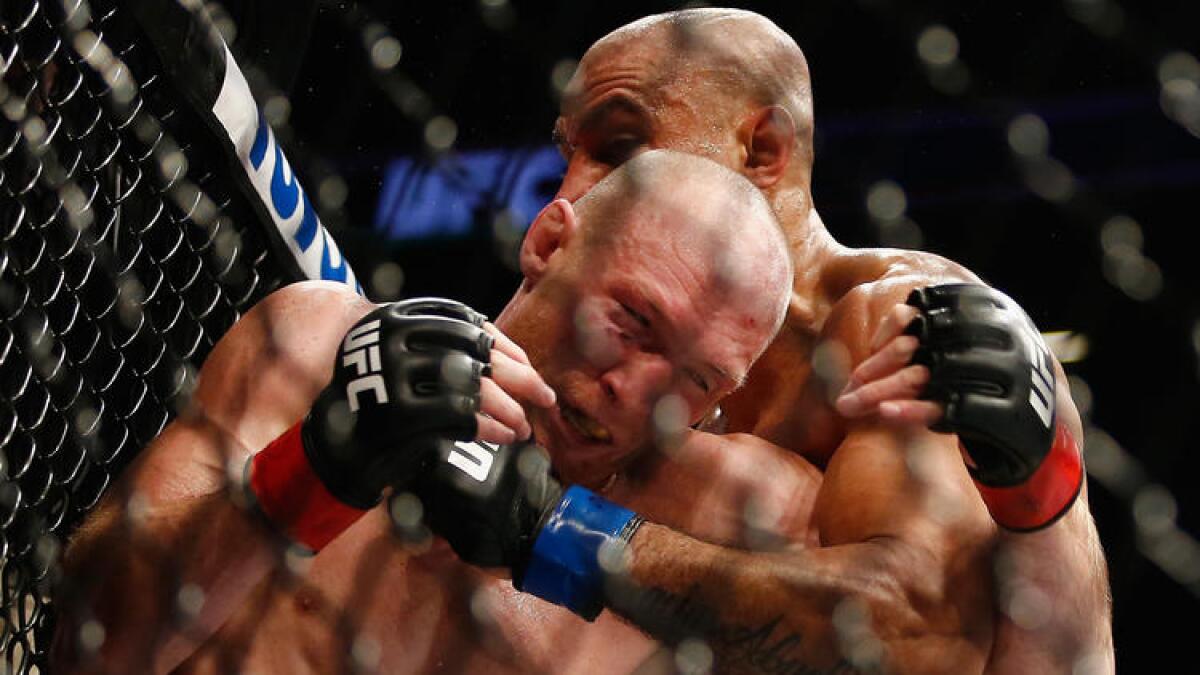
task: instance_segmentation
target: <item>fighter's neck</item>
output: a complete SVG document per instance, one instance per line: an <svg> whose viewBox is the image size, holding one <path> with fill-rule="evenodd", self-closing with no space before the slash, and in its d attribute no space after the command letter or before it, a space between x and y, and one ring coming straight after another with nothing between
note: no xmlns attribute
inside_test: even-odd
<svg viewBox="0 0 1200 675"><path fill-rule="evenodd" d="M850 251L837 242L829 232L815 208L810 207L790 214L785 210L780 209L780 219L789 247L794 266L793 294L789 316L789 322L801 321L815 328L821 324L833 299L829 297L829 275L834 263Z"/></svg>

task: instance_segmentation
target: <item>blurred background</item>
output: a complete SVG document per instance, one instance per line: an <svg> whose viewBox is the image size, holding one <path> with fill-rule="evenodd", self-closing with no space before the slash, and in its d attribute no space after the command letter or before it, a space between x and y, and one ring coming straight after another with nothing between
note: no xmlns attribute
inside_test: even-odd
<svg viewBox="0 0 1200 675"><path fill-rule="evenodd" d="M765 14L795 38L810 59L816 110L815 204L834 236L847 245L919 248L957 260L1020 302L1052 340L1089 427L1086 443L1091 505L1110 566L1119 672L1188 668L1200 604L1200 499L1188 484L1200 471L1194 440L1200 433L1200 270L1194 259L1200 176L1200 4L1190 0L1049 0L1041 2L808 0L731 4ZM495 316L519 282L514 252L529 221L554 193L565 166L549 141L560 92L590 43L637 17L686 6L676 2L445 0L436 3L308 0L224 0L203 3L235 53L262 109L322 219L374 300L426 294L452 296ZM44 533L68 531L67 507L29 499L31 482L53 484L78 517L92 502L77 497L77 465L56 482L20 467L19 433L0 459L5 595L4 649L11 670L24 673L9 636L36 653L24 625L47 626L41 615L13 619L20 606L43 606L34 591L56 555L43 550ZM237 249L252 265L212 287L249 289L207 325L199 313L197 338L168 336L168 357L179 353L179 374L153 362L145 370L171 375L154 414L134 420L143 403L108 406L131 431L116 442L95 473L94 495L165 421L190 368L245 306L287 276L258 270L260 244L248 233ZM52 120L60 92L37 92L47 80L69 89L57 45L43 61L29 58L36 36L26 18L43 12L33 0L0 0L0 59L7 87L28 80L26 99L42 97ZM19 262L23 208L35 202L0 161L0 185L19 208L0 202L5 283L24 284L7 265L9 252ZM19 387L39 369L6 355L0 357L3 434L26 428ZM8 346L25 309L37 291L0 289ZM140 302L152 316L180 314L150 293ZM208 173L198 183L215 196L231 192ZM7 56L10 32L24 49L16 63ZM126 290L115 271L108 306ZM204 165L204 150L190 149L193 169Z"/></svg>
<svg viewBox="0 0 1200 675"><path fill-rule="evenodd" d="M1019 301L1044 331L1061 331L1055 346L1067 366L1079 407L1095 426L1088 439L1091 505L1110 564L1117 659L1122 673L1188 662L1200 603L1200 501L1190 483L1200 472L1195 440L1200 434L1200 267L1195 246L1200 192L1200 2L1107 0L900 2L889 0L731 3L767 15L797 40L810 61L816 109L815 203L833 234L847 245L921 248L959 261ZM549 141L561 88L587 46L607 32L640 16L681 7L675 2L534 3L511 0L465 0L434 3L356 2L318 6L301 62L288 68L257 57L290 103L277 99L276 129L291 127L285 145L364 285L387 292L399 281L394 269L370 276L381 259L400 265L403 294L447 293L494 314L519 281L509 261L520 231L555 191L563 167ZM230 23L253 26L254 7L226 1Z"/></svg>

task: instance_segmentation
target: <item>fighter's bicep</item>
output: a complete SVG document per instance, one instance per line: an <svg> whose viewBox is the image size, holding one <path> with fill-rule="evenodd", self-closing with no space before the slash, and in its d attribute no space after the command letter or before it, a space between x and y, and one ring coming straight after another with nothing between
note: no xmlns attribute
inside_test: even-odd
<svg viewBox="0 0 1200 675"><path fill-rule="evenodd" d="M112 491L115 499L146 498L151 504L215 492L226 488L230 478L252 453L257 451L303 415L328 376L339 341L347 326L372 307L367 301L331 284L301 283L281 289L257 304L220 338L198 374L194 391L185 409L141 453Z"/></svg>
<svg viewBox="0 0 1200 675"><path fill-rule="evenodd" d="M151 504L216 493L226 489L252 453L251 449L218 426L203 418L189 418L175 421L162 432L129 469L129 476L124 485L115 486L113 492L127 499L135 495Z"/></svg>
<svg viewBox="0 0 1200 675"><path fill-rule="evenodd" d="M849 433L830 461L815 504L814 519L823 545L829 546L883 539L893 539L935 552L943 551L948 543L968 532L985 536L990 526L986 514L970 481L953 437L920 430L898 430L880 427L865 427Z"/></svg>
<svg viewBox="0 0 1200 675"><path fill-rule="evenodd" d="M302 282L280 289L256 305L221 338L200 371L191 409L246 445L258 449L306 413L318 393L330 380L338 347L347 329L376 306L340 285L321 282Z"/></svg>

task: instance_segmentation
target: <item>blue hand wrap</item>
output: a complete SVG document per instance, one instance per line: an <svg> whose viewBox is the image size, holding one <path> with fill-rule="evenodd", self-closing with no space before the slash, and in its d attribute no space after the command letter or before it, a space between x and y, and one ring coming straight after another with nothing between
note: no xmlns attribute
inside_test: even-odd
<svg viewBox="0 0 1200 675"><path fill-rule="evenodd" d="M606 541L618 540L629 541L641 520L634 512L614 504L582 487L574 486L567 489L535 540L528 564L518 589L567 608L590 621L600 613L604 574L598 559L599 550Z"/></svg>

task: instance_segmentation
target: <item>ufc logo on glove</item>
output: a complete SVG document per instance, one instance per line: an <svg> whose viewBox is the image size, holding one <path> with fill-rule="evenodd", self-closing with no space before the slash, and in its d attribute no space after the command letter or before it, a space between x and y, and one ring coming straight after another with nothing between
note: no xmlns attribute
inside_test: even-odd
<svg viewBox="0 0 1200 675"><path fill-rule="evenodd" d="M1054 376L1051 369L1049 352L1040 334L1030 322L1027 322L1022 334L1031 364L1030 372L1031 388L1028 400L1035 413L1047 429L1051 426L1054 401Z"/></svg>
<svg viewBox="0 0 1200 675"><path fill-rule="evenodd" d="M378 372L382 369L378 342L380 321L374 320L357 327L348 333L344 340L342 348L343 353L342 362L343 367L354 367L357 377L346 384L346 397L351 411L356 412L360 409L359 394L368 390L374 393L376 405L388 402L388 394L383 377Z"/></svg>
<svg viewBox="0 0 1200 675"><path fill-rule="evenodd" d="M484 482L487 478L493 463L497 446L483 442L468 442L460 441L455 443L455 447L450 453L447 459L448 463L454 466L478 482Z"/></svg>

